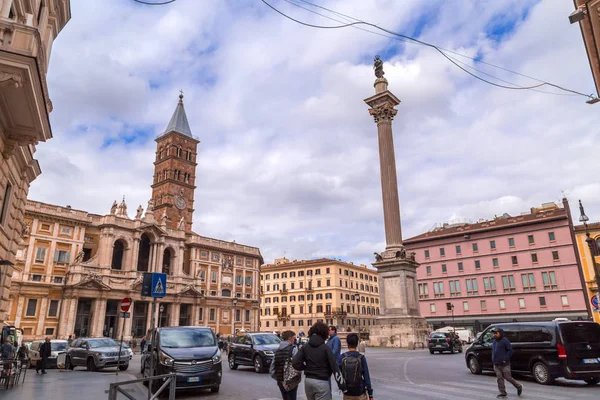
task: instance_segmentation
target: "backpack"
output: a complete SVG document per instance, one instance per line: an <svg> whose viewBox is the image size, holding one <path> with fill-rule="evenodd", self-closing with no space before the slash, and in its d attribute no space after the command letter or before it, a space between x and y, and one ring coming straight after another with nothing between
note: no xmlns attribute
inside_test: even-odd
<svg viewBox="0 0 600 400"><path fill-rule="evenodd" d="M355 388L360 388L362 380L362 355L358 356L352 355L346 355L342 361L342 367L341 369L342 375L346 383L348 390Z"/></svg>

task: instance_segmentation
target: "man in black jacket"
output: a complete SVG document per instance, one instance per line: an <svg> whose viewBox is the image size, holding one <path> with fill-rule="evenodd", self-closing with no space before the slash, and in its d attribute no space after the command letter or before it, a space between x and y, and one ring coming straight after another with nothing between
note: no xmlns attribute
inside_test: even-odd
<svg viewBox="0 0 600 400"><path fill-rule="evenodd" d="M304 370L305 378L305 393L308 400L332 400L332 395L329 383L330 377L333 374L339 388L342 392L346 391L345 383L334 355L330 347L325 344L325 340L329 337L329 330L327 325L322 322L317 322L309 330L309 339L307 344L301 347L297 354L293 357L292 364L295 369L300 371Z"/></svg>
<svg viewBox="0 0 600 400"><path fill-rule="evenodd" d="M46 337L45 342L41 344L39 348L39 352L41 359L39 364L37 365L36 370L36 374L39 373L39 372L41 368L42 374L46 374L47 361L48 359L51 355L51 346L50 337Z"/></svg>
<svg viewBox="0 0 600 400"><path fill-rule="evenodd" d="M504 332L502 328L494 328L492 331L495 339L492 343L492 361L497 378L498 385L500 393L496 398L506 398L507 394L504 380L509 381L517 390L518 397L522 394L523 386L514 379L511 374L510 360L513 353L512 345L508 339L504 337Z"/></svg>

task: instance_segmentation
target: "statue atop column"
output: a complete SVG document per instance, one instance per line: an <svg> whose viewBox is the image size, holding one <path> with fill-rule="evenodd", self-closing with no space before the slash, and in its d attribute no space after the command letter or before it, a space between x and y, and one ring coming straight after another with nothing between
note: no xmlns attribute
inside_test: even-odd
<svg viewBox="0 0 600 400"><path fill-rule="evenodd" d="M378 78L383 78L383 76L385 73L383 70L383 61L381 60L379 55L376 55L374 61L374 66L375 76Z"/></svg>

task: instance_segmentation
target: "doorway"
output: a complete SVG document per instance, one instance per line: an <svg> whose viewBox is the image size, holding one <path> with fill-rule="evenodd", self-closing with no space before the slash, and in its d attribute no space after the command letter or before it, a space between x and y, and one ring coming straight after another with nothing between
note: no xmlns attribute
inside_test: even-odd
<svg viewBox="0 0 600 400"><path fill-rule="evenodd" d="M112 338L117 340L118 334L117 330L118 312L120 302L117 300L108 300L106 306L106 311L104 324L103 331L103 336Z"/></svg>
<svg viewBox="0 0 600 400"><path fill-rule="evenodd" d="M90 328L91 317L92 311L92 299L80 299L78 302L76 316L75 324L73 333L78 337L87 337L91 333Z"/></svg>

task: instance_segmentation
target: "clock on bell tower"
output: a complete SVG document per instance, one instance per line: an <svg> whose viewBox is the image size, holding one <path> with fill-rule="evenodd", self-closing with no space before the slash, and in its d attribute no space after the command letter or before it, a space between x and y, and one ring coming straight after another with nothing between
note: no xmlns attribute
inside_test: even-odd
<svg viewBox="0 0 600 400"><path fill-rule="evenodd" d="M167 217L167 227L173 229L182 229L189 233L192 228L192 220L194 209L195 172L196 168L197 146L199 141L192 136L183 103L183 92L179 97L179 102L165 132L156 139L157 145L153 185L152 186L152 197L154 201L154 216L157 221L161 221L165 212Z"/></svg>

